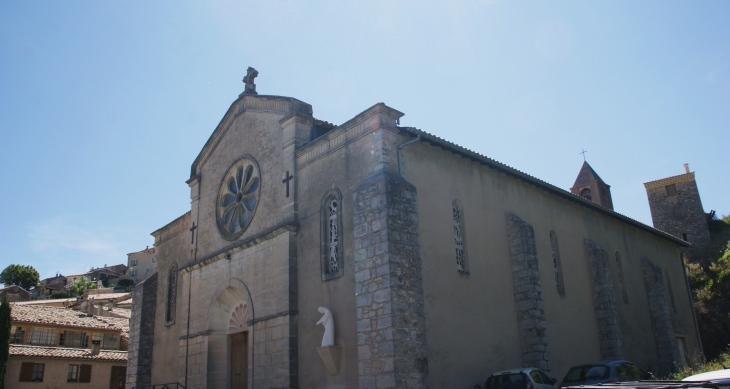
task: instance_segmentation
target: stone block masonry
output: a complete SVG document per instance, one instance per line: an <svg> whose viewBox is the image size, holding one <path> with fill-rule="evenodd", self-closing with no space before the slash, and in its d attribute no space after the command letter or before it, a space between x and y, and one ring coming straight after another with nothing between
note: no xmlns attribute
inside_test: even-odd
<svg viewBox="0 0 730 389"><path fill-rule="evenodd" d="M518 326L520 333L520 340L523 366L531 366L550 371L550 356L543 299L539 271L534 231L533 227L516 216L508 213L506 217L508 239Z"/></svg>
<svg viewBox="0 0 730 389"><path fill-rule="evenodd" d="M601 358L605 360L623 358L623 348L621 330L618 318L618 313L615 301L614 288L610 268L607 251L592 241L584 238L584 251L590 275L590 280L593 291L593 302L598 328Z"/></svg>
<svg viewBox="0 0 730 389"><path fill-rule="evenodd" d="M695 178L694 173L685 174L643 184L646 189L652 216L653 227L685 240L697 247L704 247L710 243L710 235L706 215L703 208Z"/></svg>
<svg viewBox="0 0 730 389"><path fill-rule="evenodd" d="M667 293L663 281L663 277L661 268L646 258L641 258L643 275L649 304L649 312L659 360L659 374L664 375L675 370L675 363L679 361L678 352L675 346L675 341L670 309L667 300Z"/></svg>
<svg viewBox="0 0 730 389"><path fill-rule="evenodd" d="M151 373L154 333L158 272L154 274L134 287L132 297L132 306L130 320L130 336L128 354L126 388L138 387L151 384Z"/></svg>
<svg viewBox="0 0 730 389"><path fill-rule="evenodd" d="M423 292L416 191L415 187L396 174L380 170L364 180L356 190L354 196L354 260L356 283L356 307L358 340L359 384L360 389L389 388L429 388Z"/></svg>

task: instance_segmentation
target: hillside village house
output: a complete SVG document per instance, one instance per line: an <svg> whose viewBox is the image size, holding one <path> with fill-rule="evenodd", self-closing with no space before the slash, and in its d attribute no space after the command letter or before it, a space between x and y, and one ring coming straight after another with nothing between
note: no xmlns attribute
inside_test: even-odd
<svg viewBox="0 0 730 389"><path fill-rule="evenodd" d="M19 286L15 285L11 285L0 289L0 300L4 297L10 302L30 301L31 293Z"/></svg>
<svg viewBox="0 0 730 389"><path fill-rule="evenodd" d="M99 388L124 388L127 361L128 319L94 317L66 308L12 304L11 308L13 324L11 330L10 348L5 381L5 388L76 388L80 387Z"/></svg>
<svg viewBox="0 0 730 389"><path fill-rule="evenodd" d="M249 67L245 91L231 105L192 164L189 180L191 209L154 233L158 271L133 288L127 387L178 381L187 388L470 388L484 383L491 371L518 366L536 366L561 379L571 365L603 359L626 358L661 375L702 355L680 253L688 243L613 211L607 185L593 172L576 181L576 195L416 128L399 126L403 113L383 103L373 105L338 127L314 117L312 106L295 98L257 94L253 80L258 73ZM589 200L585 188L596 190Z"/></svg>
<svg viewBox="0 0 730 389"><path fill-rule="evenodd" d="M127 254L128 256L128 261L127 265L129 270L128 275L134 282L136 284L156 271L156 253L155 248L151 248L147 247L146 249L140 251Z"/></svg>

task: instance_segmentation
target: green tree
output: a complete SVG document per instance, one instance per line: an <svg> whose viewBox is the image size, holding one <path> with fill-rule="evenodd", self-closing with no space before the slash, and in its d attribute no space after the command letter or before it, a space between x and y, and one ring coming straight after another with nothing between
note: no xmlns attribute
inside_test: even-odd
<svg viewBox="0 0 730 389"><path fill-rule="evenodd" d="M0 301L0 389L4 388L5 377L6 373L7 363L9 356L9 344L12 321L11 316L11 308L9 303L4 296L1 303Z"/></svg>
<svg viewBox="0 0 730 389"><path fill-rule="evenodd" d="M51 294L50 299L60 299L67 298L69 297L69 293L66 291L59 291Z"/></svg>
<svg viewBox="0 0 730 389"><path fill-rule="evenodd" d="M17 285L27 290L37 286L40 280L38 272L31 266L15 264L11 264L0 273L0 282L7 286L13 285Z"/></svg>
<svg viewBox="0 0 730 389"><path fill-rule="evenodd" d="M95 282L87 279L82 276L69 286L69 290L76 295L80 295L84 294L86 290L92 289L96 289L97 286Z"/></svg>

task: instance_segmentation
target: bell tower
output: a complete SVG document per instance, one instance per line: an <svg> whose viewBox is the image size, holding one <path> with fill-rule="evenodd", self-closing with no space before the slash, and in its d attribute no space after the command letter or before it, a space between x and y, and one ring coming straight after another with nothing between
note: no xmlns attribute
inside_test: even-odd
<svg viewBox="0 0 730 389"><path fill-rule="evenodd" d="M610 190L610 186L603 181L600 177L585 160L572 188L570 189L571 193L575 194L602 206L609 209L613 210L613 205Z"/></svg>

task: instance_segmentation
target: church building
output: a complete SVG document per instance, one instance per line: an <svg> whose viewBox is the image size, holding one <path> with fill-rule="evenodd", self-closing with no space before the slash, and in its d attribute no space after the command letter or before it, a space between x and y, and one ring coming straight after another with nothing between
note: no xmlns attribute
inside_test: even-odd
<svg viewBox="0 0 730 389"><path fill-rule="evenodd" d="M496 370L524 366L539 367L560 380L572 365L606 359L627 359L659 375L700 360L702 353L681 257L687 242L613 211L607 186L587 164L576 182L577 195L418 129L398 125L403 113L379 102L337 126L314 117L312 106L295 98L258 94L253 80L258 73L249 67L244 92L233 102L192 164L189 180L191 207L184 214L151 234L155 237L156 272L134 287L126 387L177 382L186 388L474 388Z"/></svg>

